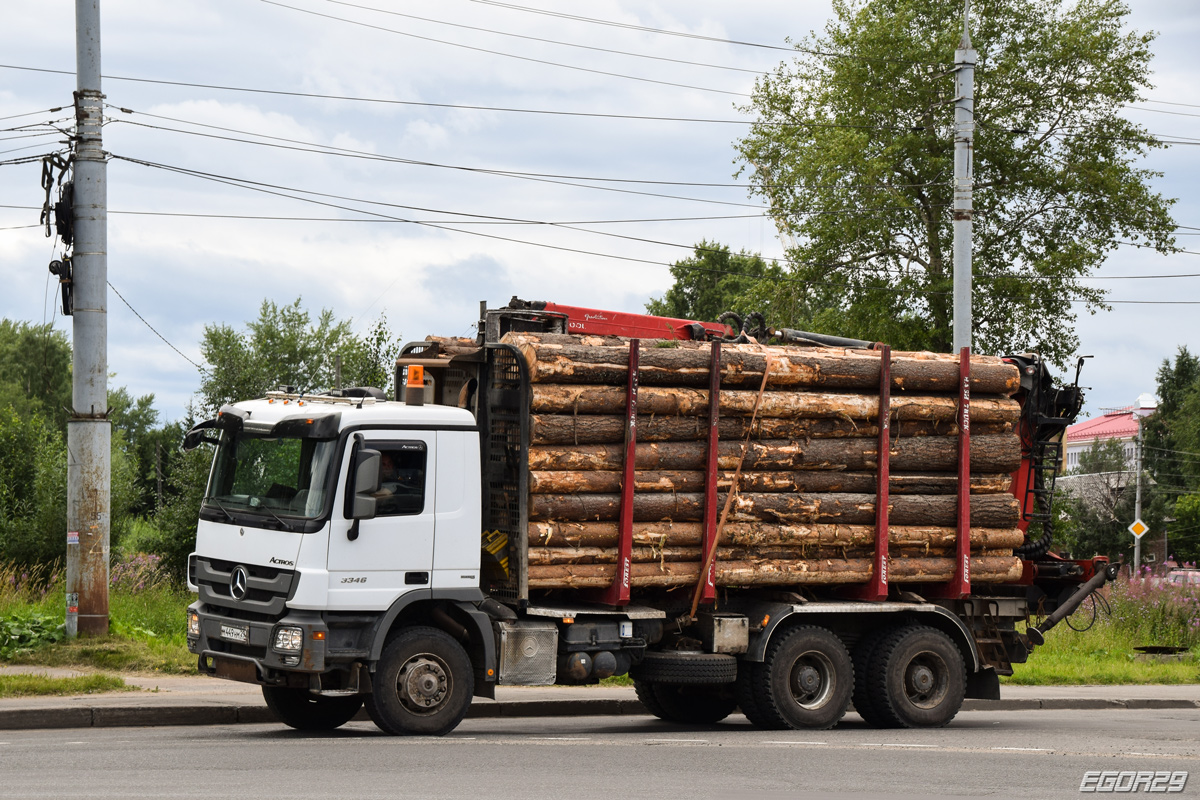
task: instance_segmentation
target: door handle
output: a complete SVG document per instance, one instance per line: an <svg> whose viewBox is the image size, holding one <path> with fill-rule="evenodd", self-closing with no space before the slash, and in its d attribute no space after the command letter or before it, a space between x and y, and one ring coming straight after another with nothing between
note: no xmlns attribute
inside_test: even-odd
<svg viewBox="0 0 1200 800"><path fill-rule="evenodd" d="M405 585L424 585L429 583L429 572L405 572Z"/></svg>

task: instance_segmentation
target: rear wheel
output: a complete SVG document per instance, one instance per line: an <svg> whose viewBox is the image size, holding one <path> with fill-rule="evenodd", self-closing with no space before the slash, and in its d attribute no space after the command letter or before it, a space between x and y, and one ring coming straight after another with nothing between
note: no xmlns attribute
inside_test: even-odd
<svg viewBox="0 0 1200 800"><path fill-rule="evenodd" d="M690 724L708 724L715 723L728 717L738 707L732 689L726 686L681 685L660 683L651 686L655 698L658 711L651 711L657 716L667 721Z"/></svg>
<svg viewBox="0 0 1200 800"><path fill-rule="evenodd" d="M882 641L891 631L885 630L875 630L867 633L862 637L854 649L852 656L854 671L854 688L852 699L855 711L872 727L890 727L887 717L876 708L871 689L871 659Z"/></svg>
<svg viewBox="0 0 1200 800"><path fill-rule="evenodd" d="M474 674L468 655L458 642L439 629L427 627L414 627L402 631L385 645L373 679L373 693L367 696L366 705L370 717L384 732L394 735L446 735L459 724L469 708L473 693Z"/></svg>
<svg viewBox="0 0 1200 800"><path fill-rule="evenodd" d="M879 727L940 727L949 723L959 711L965 696L966 675L963 654L945 633L927 626L909 626L893 632L881 641L871 658L869 688L871 706L880 718Z"/></svg>
<svg viewBox="0 0 1200 800"><path fill-rule="evenodd" d="M635 693L638 699L650 714L664 720L669 720L667 713L662 706L655 691L656 684L639 680L634 680Z"/></svg>
<svg viewBox="0 0 1200 800"><path fill-rule="evenodd" d="M302 688L263 686L262 691L267 706L282 723L296 729L314 731L335 729L350 721L363 706L362 696L325 696L313 694Z"/></svg>
<svg viewBox="0 0 1200 800"><path fill-rule="evenodd" d="M801 626L782 634L769 646L763 664L750 665L742 691L751 694L750 707L743 706L743 711L757 727L768 729L824 729L836 725L848 708L853 687L854 675L850 656L841 640L829 630L814 626Z"/></svg>

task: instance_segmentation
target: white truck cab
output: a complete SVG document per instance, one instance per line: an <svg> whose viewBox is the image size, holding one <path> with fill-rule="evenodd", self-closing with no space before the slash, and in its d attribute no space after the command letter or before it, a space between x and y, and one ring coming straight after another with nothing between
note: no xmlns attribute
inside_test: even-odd
<svg viewBox="0 0 1200 800"><path fill-rule="evenodd" d="M474 416L464 409L435 405L407 405L367 394L357 397L303 396L281 392L222 408L218 417L191 430L186 444L215 443L216 451L198 525L196 549L189 559L189 583L200 598L188 608L189 646L199 656L202 669L224 677L278 685L280 690L356 693L362 688L359 666L383 649L375 630L408 608L432 601L469 604L459 615L469 623L480 600L480 439ZM478 648L485 657L492 649L477 630Z"/></svg>

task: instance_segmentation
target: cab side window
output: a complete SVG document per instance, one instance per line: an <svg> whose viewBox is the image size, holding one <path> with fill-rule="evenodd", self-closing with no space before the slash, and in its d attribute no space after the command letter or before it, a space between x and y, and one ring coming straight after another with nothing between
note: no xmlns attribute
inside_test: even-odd
<svg viewBox="0 0 1200 800"><path fill-rule="evenodd" d="M381 452L380 489L377 495L376 517L422 514L424 509L425 497L427 452L425 443L418 441L367 442L368 447Z"/></svg>

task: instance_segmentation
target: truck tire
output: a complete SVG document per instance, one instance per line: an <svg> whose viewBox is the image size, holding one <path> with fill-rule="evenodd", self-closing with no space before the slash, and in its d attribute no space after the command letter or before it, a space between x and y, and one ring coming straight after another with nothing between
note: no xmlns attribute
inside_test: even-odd
<svg viewBox="0 0 1200 800"><path fill-rule="evenodd" d="M333 730L350 721L363 706L362 696L323 696L310 693L307 689L267 686L262 686L262 693L268 707L282 723L298 730L315 731Z"/></svg>
<svg viewBox="0 0 1200 800"><path fill-rule="evenodd" d="M742 712L753 724L757 725L756 720L761 718L754 692L755 679L754 674L759 665L753 662L743 660L739 662L737 680L734 686L735 697Z"/></svg>
<svg viewBox="0 0 1200 800"><path fill-rule="evenodd" d="M634 680L635 693L637 698L647 710L652 715L664 720L668 720L666 712L659 701L655 689L656 684L638 680Z"/></svg>
<svg viewBox="0 0 1200 800"><path fill-rule="evenodd" d="M710 724L718 722L729 716L737 707L737 702L730 688L726 686L683 685L659 683L652 686L659 707L663 713L655 715L667 721L689 724Z"/></svg>
<svg viewBox="0 0 1200 800"><path fill-rule="evenodd" d="M630 675L637 681L652 683L708 685L734 683L737 676L737 660L733 655L690 651L662 651L646 653L641 663L631 668Z"/></svg>
<svg viewBox="0 0 1200 800"><path fill-rule="evenodd" d="M825 729L835 726L848 709L853 688L853 668L850 656L841 640L829 630L815 626L800 626L779 635L768 647L763 663L750 665L743 690L751 696L749 707L743 706L743 711L755 726L764 729Z"/></svg>
<svg viewBox="0 0 1200 800"><path fill-rule="evenodd" d="M959 711L965 696L966 674L962 653L946 634L931 627L912 625L895 631L883 638L871 657L868 690L872 709L879 717L876 727L940 727L949 723Z"/></svg>
<svg viewBox="0 0 1200 800"><path fill-rule="evenodd" d="M419 735L442 736L453 730L461 721L469 708L473 694L474 673L468 654L458 642L440 629L429 627L415 627L402 630L385 645L373 677L373 692L366 697L365 704L371 718L381 730L392 735Z"/></svg>
<svg viewBox="0 0 1200 800"><path fill-rule="evenodd" d="M871 659L884 638L892 632L888 629L876 629L865 633L851 653L855 676L854 690L852 696L853 708L868 725L878 728L892 727L888 724L888 717L876 709L870 686L871 668Z"/></svg>

